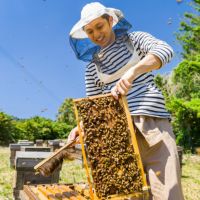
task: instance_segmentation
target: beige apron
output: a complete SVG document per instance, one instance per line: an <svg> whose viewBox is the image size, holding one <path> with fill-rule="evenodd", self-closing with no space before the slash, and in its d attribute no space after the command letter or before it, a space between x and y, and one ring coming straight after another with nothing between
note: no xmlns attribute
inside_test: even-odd
<svg viewBox="0 0 200 200"><path fill-rule="evenodd" d="M139 148L145 172L147 173L147 178L151 188L151 195L150 199L157 200L184 200L181 184L181 179L179 159L176 145L175 141L175 137L173 133L171 125L168 119L144 116L132 116L133 122L136 128L136 135ZM160 172L160 176L156 176L156 172Z"/></svg>

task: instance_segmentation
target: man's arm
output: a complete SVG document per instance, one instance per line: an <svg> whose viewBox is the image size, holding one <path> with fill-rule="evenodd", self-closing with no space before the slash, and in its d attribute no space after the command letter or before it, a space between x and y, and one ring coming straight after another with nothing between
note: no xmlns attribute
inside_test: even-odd
<svg viewBox="0 0 200 200"><path fill-rule="evenodd" d="M121 78L116 84L116 85L112 90L111 92L113 96L117 99L118 99L118 94L125 95L127 94L132 85L132 83L135 79L135 78L144 73L151 72L149 71L155 70L160 68L162 64L161 60L156 56L152 54L149 54L147 55L133 67L128 70Z"/></svg>
<svg viewBox="0 0 200 200"><path fill-rule="evenodd" d="M116 86L112 88L111 92L116 99L118 99L118 94L125 95L127 94L132 85L132 83L139 75L158 69L166 63L170 61L173 55L173 51L171 47L166 43L163 41L157 39L151 35L147 33L141 32L137 32L132 35L133 45L136 47L146 56L141 60L134 66L127 71L116 84Z"/></svg>

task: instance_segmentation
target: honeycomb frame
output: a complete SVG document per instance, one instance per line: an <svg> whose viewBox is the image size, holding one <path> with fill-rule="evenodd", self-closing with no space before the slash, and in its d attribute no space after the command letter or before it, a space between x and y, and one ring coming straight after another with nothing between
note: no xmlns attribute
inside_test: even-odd
<svg viewBox="0 0 200 200"><path fill-rule="evenodd" d="M104 199L108 198L117 200L118 199L123 199L133 197L148 196L148 190L149 188L147 184L146 177L143 167L137 142L135 133L131 117L126 99L124 96L120 96L118 101L113 98L111 94L107 94L103 95L98 95L90 97L78 99L74 99L74 108L80 136L80 141L82 146L82 150L84 165L86 172L87 177L90 190L90 199ZM113 108L114 103L112 101L116 103L115 109L118 109L118 107L122 107L117 112L121 111L121 119L125 120L126 128L125 133L128 129L129 135L126 137L129 137L129 144L133 147L133 152L130 151L129 153L133 153L137 158L135 161L140 172L139 176L141 177L140 181L142 182L142 186L139 191L129 191L123 192L116 189L114 193L109 190L108 194L98 191L105 191L98 189L97 184L98 184L97 180L98 175L94 176L96 168L94 168L94 162L91 162L91 157L89 152L88 159L86 157L86 151L84 147L84 142L88 143L87 144L87 152L89 147L95 145L90 145L90 142L86 141L89 136L88 132L84 129L85 135L85 142L82 133L82 128L88 128L86 123L88 119L88 116L93 117L94 119L91 124L95 122L97 126L101 125L102 123L97 120L103 116L105 117L105 113L98 110L98 101L106 107L106 113L109 113L109 108L105 106L108 104ZM84 112L81 111L85 109L83 104L87 105L87 109L89 115L85 116L85 125L83 118ZM108 120L104 120L104 124L107 123L110 127L109 122L113 116L110 118L106 118ZM105 103L103 99L113 99ZM81 102L83 106L80 111ZM90 108L91 106L94 107L92 111ZM93 179L93 183L92 184L91 175ZM80 121L83 122L81 127ZM97 113L97 117L93 116ZM92 168L90 172L89 166ZM98 119L98 113L100 117ZM103 165L103 169L106 167ZM118 170L120 176L120 170ZM105 181L103 185L106 185ZM120 131L123 132L124 130ZM110 110L113 111L115 110ZM116 178L115 181L116 183ZM120 185L120 180L119 183Z"/></svg>

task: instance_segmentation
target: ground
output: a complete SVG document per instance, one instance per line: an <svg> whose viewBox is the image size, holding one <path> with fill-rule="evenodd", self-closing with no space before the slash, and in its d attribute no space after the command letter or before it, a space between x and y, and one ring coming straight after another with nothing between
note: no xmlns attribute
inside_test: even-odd
<svg viewBox="0 0 200 200"><path fill-rule="evenodd" d="M200 156L188 154L185 154L183 157L182 179L182 183L185 199L186 200L199 200L200 198ZM15 176L15 170L10 168L9 159L10 155L9 148L7 147L0 147L0 200L12 200L12 187ZM80 162L65 162L63 166L62 165L62 170L60 176L60 182L63 183L72 183L86 181L85 172Z"/></svg>

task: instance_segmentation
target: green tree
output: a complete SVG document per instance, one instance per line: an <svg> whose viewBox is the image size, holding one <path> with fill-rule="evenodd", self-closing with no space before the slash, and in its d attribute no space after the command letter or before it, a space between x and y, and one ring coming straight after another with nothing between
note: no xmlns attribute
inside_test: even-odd
<svg viewBox="0 0 200 200"><path fill-rule="evenodd" d="M0 145L6 145L13 141L14 140L13 135L14 130L15 130L13 122L13 118L10 116L2 112L0 112Z"/></svg>
<svg viewBox="0 0 200 200"><path fill-rule="evenodd" d="M59 122L63 122L69 125L75 126L76 124L76 122L74 112L74 107L73 100L71 98L67 98L60 107L58 111L57 117L57 121Z"/></svg>
<svg viewBox="0 0 200 200"><path fill-rule="evenodd" d="M16 127L16 131L18 134L18 138L16 139L26 139L34 141L37 139L45 139L43 140L51 139L66 138L70 131L72 127L72 126L66 124L66 123L57 122L41 117L38 116L28 119L17 121L15 125Z"/></svg>
<svg viewBox="0 0 200 200"><path fill-rule="evenodd" d="M193 98L200 98L200 53L198 56L198 54L194 56L192 60L185 60L183 61L174 69L173 74L173 82L175 86L176 84L176 89L174 90L176 98L181 98L185 100L190 100Z"/></svg>
<svg viewBox="0 0 200 200"><path fill-rule="evenodd" d="M164 96L166 101L168 101L170 98L172 94L172 89L173 85L169 84L171 83L170 79L171 81L171 74L166 75L162 75L158 74L159 75L156 75L154 80L157 86L162 92Z"/></svg>
<svg viewBox="0 0 200 200"><path fill-rule="evenodd" d="M58 138L63 138L63 139L68 137L68 136L70 132L74 126L73 125L69 125L63 122L59 122L55 121L54 123L53 121L53 131L57 133L58 134Z"/></svg>
<svg viewBox="0 0 200 200"><path fill-rule="evenodd" d="M172 113L173 127L176 136L176 140L178 144L184 147L193 151L195 147L199 146L200 144L200 138L199 134L200 128L200 100L199 98L195 99L193 99L190 101L185 101L181 99L173 98L170 99L172 100L168 102L167 106L168 110Z"/></svg>
<svg viewBox="0 0 200 200"><path fill-rule="evenodd" d="M180 62L177 67L173 70L169 76L162 76L160 75L156 76L155 81L158 86L162 91L166 99L166 106L168 110L172 116L172 123L176 137L177 144L184 146L186 150L187 149L194 150L194 147L200 146L200 83L200 0L193 0L192 4L195 10L195 13L185 13L185 19L181 22L180 26L180 30L177 35L177 39L179 40L182 45L183 49L182 55L184 60Z"/></svg>
<svg viewBox="0 0 200 200"><path fill-rule="evenodd" d="M187 59L196 55L199 54L200 50L200 0L193 0L191 4L194 9L194 12L192 13L186 13L184 14L185 18L181 23L180 26L179 33L176 34L177 38L181 44L183 48L183 53L182 51L183 58Z"/></svg>

